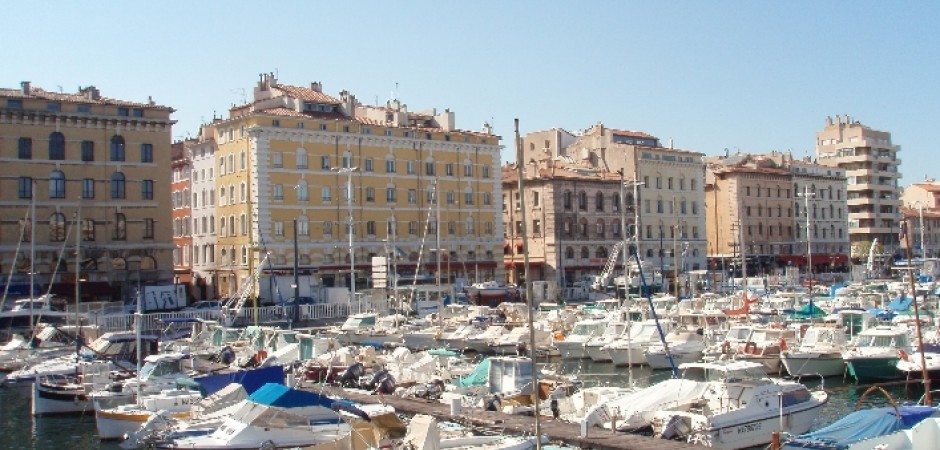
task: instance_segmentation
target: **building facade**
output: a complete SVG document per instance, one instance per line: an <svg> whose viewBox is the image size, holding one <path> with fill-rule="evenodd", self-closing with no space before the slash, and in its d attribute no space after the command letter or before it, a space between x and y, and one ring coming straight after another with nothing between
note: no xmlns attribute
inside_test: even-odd
<svg viewBox="0 0 940 450"><path fill-rule="evenodd" d="M80 88L77 94L52 93L23 82L19 89L0 89L0 160L7 168L0 180L0 201L7 212L0 228L0 265L4 274L13 273L13 284L29 284L27 274L33 272L36 284L53 286L53 292L66 297L74 297L74 282L80 280L82 300L118 300L130 296L141 283L171 283L173 279L173 246L170 198L171 176L171 108L150 101L139 103L103 97L95 87ZM75 246L80 246L80 270L75 270Z"/></svg>
<svg viewBox="0 0 940 450"><path fill-rule="evenodd" d="M185 142L181 141L172 144L172 176L171 195L173 227L173 242L175 247L173 252L174 284L192 285L192 225L191 178L192 173L191 156Z"/></svg>
<svg viewBox="0 0 940 450"><path fill-rule="evenodd" d="M940 184L934 180L927 180L923 182L913 184L904 189L901 197L903 206L902 211L904 218L908 220L909 226L913 228L911 247L915 256L940 257L940 220Z"/></svg>
<svg viewBox="0 0 940 450"><path fill-rule="evenodd" d="M191 205L192 224L191 229L192 252L191 256L193 276L193 294L195 298L204 299L219 298L218 288L216 242L217 224L215 211L217 198L216 192L215 167L216 169L215 154L216 146L210 128L202 126L196 138L183 141L191 160L192 169L191 176L191 185L193 197Z"/></svg>
<svg viewBox="0 0 940 450"><path fill-rule="evenodd" d="M628 253L635 251L644 262L674 275L676 271L704 269L706 246L704 211L702 153L662 147L657 137L641 132L605 128L599 123L578 134L574 134L559 128L530 133L521 139L526 209L529 238L526 246L522 234L517 168L509 165L503 169L503 219L506 224L505 264L513 268L508 281L513 282L521 277L522 252L528 252L536 279L556 282L560 286L566 286L602 272L614 245L625 237L630 241ZM618 271L622 270L622 259L616 265Z"/></svg>
<svg viewBox="0 0 940 450"><path fill-rule="evenodd" d="M279 84L273 74L261 75L251 103L232 108L228 117L206 125L207 140L214 141L214 154L217 232L215 236L216 262L210 270L220 296L232 296L250 273L262 273L269 281L261 285L259 295L273 299L292 295L289 289L295 256L299 267L301 295L308 295L313 286L351 286L353 273L357 289L369 287L372 256L390 256L401 275L440 276L443 282L460 278L471 282L502 278L503 269L494 256L502 247L502 223L493 199L500 196L499 172L499 138L486 125L481 133L456 129L453 111L412 112L397 99L380 106L365 106L344 90L337 98L323 93L319 82L306 87ZM281 274L284 282L271 279ZM296 239L299 252L292 250Z"/></svg>
<svg viewBox="0 0 940 450"><path fill-rule="evenodd" d="M844 170L815 164L807 160L795 160L788 153L773 152L764 155L738 154L707 158L706 208L710 268L730 275L741 276L742 261L746 261L748 276L779 273L788 265L807 270L811 254L813 271L845 271L848 264L848 241L846 211L846 180Z"/></svg>
<svg viewBox="0 0 940 450"><path fill-rule="evenodd" d="M849 235L851 247L851 256L857 259L866 258L875 239L890 252L898 247L898 220L900 216L901 192L898 182L901 176L899 169L902 160L898 157L901 147L893 144L890 132L874 130L847 116L827 117L825 128L816 134L816 156L818 164L846 169Z"/></svg>

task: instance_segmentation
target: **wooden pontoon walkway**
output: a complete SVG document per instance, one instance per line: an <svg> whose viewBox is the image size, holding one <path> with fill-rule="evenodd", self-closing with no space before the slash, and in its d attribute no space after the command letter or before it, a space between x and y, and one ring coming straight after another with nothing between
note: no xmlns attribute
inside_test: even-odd
<svg viewBox="0 0 940 450"><path fill-rule="evenodd" d="M649 449L664 450L697 449L702 447L678 441L665 440L625 433L615 433L608 430L594 427L589 429L588 437L581 437L580 432L580 425L551 419L543 416L540 424L542 433L555 442L563 442L567 445L595 450L645 450ZM487 411L480 408L463 408L460 415L451 415L450 406L436 401L431 402L414 399L406 399L394 396L384 396L384 402L393 407L399 412L407 414L424 414L432 416L440 420L466 424L471 424L475 427L517 435L534 435L534 419L530 416L516 415ZM383 401L378 396L365 394L360 391L345 390L337 388L327 388L325 393L334 396L365 404L375 404Z"/></svg>

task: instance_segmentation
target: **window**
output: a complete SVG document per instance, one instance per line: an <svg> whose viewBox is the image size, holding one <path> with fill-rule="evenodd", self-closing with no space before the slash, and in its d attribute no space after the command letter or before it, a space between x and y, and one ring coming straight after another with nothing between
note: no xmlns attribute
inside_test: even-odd
<svg viewBox="0 0 940 450"><path fill-rule="evenodd" d="M285 200L284 199L283 185L279 184L275 184L273 188L273 196L274 200L279 201Z"/></svg>
<svg viewBox="0 0 940 450"><path fill-rule="evenodd" d="M95 184L94 179L90 178L85 178L82 182L82 199L95 199Z"/></svg>
<svg viewBox="0 0 940 450"><path fill-rule="evenodd" d="M63 172L58 170L54 170L51 175L49 182L49 198L65 198L65 177Z"/></svg>
<svg viewBox="0 0 940 450"><path fill-rule="evenodd" d="M467 177L472 177L473 175L473 165L468 163L464 165L464 176Z"/></svg>
<svg viewBox="0 0 940 450"><path fill-rule="evenodd" d="M407 161L406 164L406 173L410 175L416 174L415 173L415 162L413 161Z"/></svg>
<svg viewBox="0 0 940 450"><path fill-rule="evenodd" d="M272 166L275 168L282 168L283 166L283 157L281 153L280 152L276 152L272 154Z"/></svg>
<svg viewBox="0 0 940 450"><path fill-rule="evenodd" d="M142 180L141 185L141 193L142 199L147 200L154 200L154 180Z"/></svg>
<svg viewBox="0 0 940 450"><path fill-rule="evenodd" d="M86 162L94 161L94 141L81 141L81 161Z"/></svg>
<svg viewBox="0 0 940 450"><path fill-rule="evenodd" d="M140 147L140 157L142 163L153 163L153 145L149 143L143 143Z"/></svg>
<svg viewBox="0 0 940 450"><path fill-rule="evenodd" d="M21 99L9 99L8 98L7 103L8 108L15 109L22 109L23 107L23 103Z"/></svg>
<svg viewBox="0 0 940 450"><path fill-rule="evenodd" d="M332 236L333 228L333 223L328 221L323 223L323 235L326 236Z"/></svg>
<svg viewBox="0 0 940 450"><path fill-rule="evenodd" d="M143 239L154 239L154 230L155 228L154 223L154 219L150 218L145 218L144 221Z"/></svg>
<svg viewBox="0 0 940 450"><path fill-rule="evenodd" d="M483 199L485 207L486 206L491 206L492 202L492 197L491 193L487 192L486 191L483 195ZM538 198L536 192L536 199Z"/></svg>
<svg viewBox="0 0 940 450"><path fill-rule="evenodd" d="M375 189L371 187L367 187L365 191L366 199L367 202L371 203L375 201Z"/></svg>
<svg viewBox="0 0 940 450"><path fill-rule="evenodd" d="M409 235L413 236L417 234L417 222L415 221L411 221L408 223L408 227Z"/></svg>
<svg viewBox="0 0 940 450"><path fill-rule="evenodd" d="M467 205L473 205L474 203L474 196L473 192L466 192L465 195L464 204Z"/></svg>
<svg viewBox="0 0 940 450"><path fill-rule="evenodd" d="M284 235L284 222L280 221L275 221L274 224L274 235L276 236L283 237Z"/></svg>
<svg viewBox="0 0 940 450"><path fill-rule="evenodd" d="M331 191L330 187L325 186L321 188L321 201L324 202L331 202Z"/></svg>
<svg viewBox="0 0 940 450"><path fill-rule="evenodd" d="M408 204L416 204L416 190L413 189L409 189L407 193L407 200Z"/></svg>
<svg viewBox="0 0 940 450"><path fill-rule="evenodd" d="M110 146L110 161L116 161L121 162L125 161L125 141L123 137L118 135L111 137Z"/></svg>
<svg viewBox="0 0 940 450"><path fill-rule="evenodd" d="M387 159L385 164L386 168L386 173L396 173L396 161L392 159Z"/></svg>
<svg viewBox="0 0 940 450"><path fill-rule="evenodd" d="M49 137L49 146L48 151L50 160L65 160L65 140L64 135L60 132L52 132Z"/></svg>
<svg viewBox="0 0 940 450"><path fill-rule="evenodd" d="M490 171L488 166L483 166L482 169L482 178L487 179L491 178L490 177Z"/></svg>
<svg viewBox="0 0 940 450"><path fill-rule="evenodd" d="M587 209L587 197L585 192L580 192L578 197L579 209L579 210L586 211Z"/></svg>
<svg viewBox="0 0 940 450"><path fill-rule="evenodd" d="M241 214L239 218L240 229L240 233L243 237L244 236L248 234L248 222L245 214Z"/></svg>
<svg viewBox="0 0 940 450"><path fill-rule="evenodd" d="M366 229L367 235L374 236L376 232L376 222L374 221L368 221L366 224Z"/></svg>
<svg viewBox="0 0 940 450"><path fill-rule="evenodd" d="M130 111L129 108L123 107L118 107L117 112L118 116L124 117L128 117L130 115Z"/></svg>
<svg viewBox="0 0 940 450"><path fill-rule="evenodd" d="M374 170L374 162L372 158L369 158L364 160L364 168L365 172L373 172Z"/></svg>
<svg viewBox="0 0 940 450"><path fill-rule="evenodd" d="M298 148L296 154L296 169L308 169L308 156L306 150L303 148ZM329 159L328 155L323 157L327 160L327 166L324 168L329 169ZM321 164L322 166L322 159Z"/></svg>
<svg viewBox="0 0 940 450"><path fill-rule="evenodd" d="M321 157L321 169L326 170L330 170L331 167L330 162L330 157L325 155Z"/></svg>
<svg viewBox="0 0 940 450"><path fill-rule="evenodd" d="M445 172L446 176L452 176L454 175L453 164L451 163L447 163L445 166Z"/></svg>
<svg viewBox="0 0 940 450"><path fill-rule="evenodd" d="M563 208L566 210L571 210L572 206L572 196L570 191L565 191L563 194Z"/></svg>
<svg viewBox="0 0 940 450"><path fill-rule="evenodd" d="M386 188L386 199L388 203L392 203L396 202L396 193L395 188L391 187L387 187L389 188Z"/></svg>
<svg viewBox="0 0 940 450"><path fill-rule="evenodd" d="M124 199L126 195L125 176L120 172L115 172L111 177L111 199Z"/></svg>
<svg viewBox="0 0 940 450"><path fill-rule="evenodd" d="M434 176L435 174L435 163L433 162L426 162L425 165L425 175L430 176Z"/></svg>
<svg viewBox="0 0 940 450"><path fill-rule="evenodd" d="M126 220L126 216L122 213L116 213L115 216L113 240L120 240L122 241L127 239Z"/></svg>
<svg viewBox="0 0 940 450"><path fill-rule="evenodd" d="M50 217L49 224L49 240L53 242L60 242L65 240L66 233L65 230L65 216L61 213L55 213Z"/></svg>
<svg viewBox="0 0 940 450"><path fill-rule="evenodd" d="M95 222L91 219L82 220L81 228L82 238L81 236L82 241L95 241L96 237Z"/></svg>
<svg viewBox="0 0 940 450"><path fill-rule="evenodd" d="M596 202L596 211L604 211L604 202L603 193L601 192L597 192L595 198L596 196L595 204Z"/></svg>
<svg viewBox="0 0 940 450"><path fill-rule="evenodd" d="M18 141L18 159L32 159L32 142L31 138L25 137L21 137Z"/></svg>
<svg viewBox="0 0 940 450"><path fill-rule="evenodd" d="M136 108L132 110L132 113L133 117L144 117L144 113L143 109L139 108Z"/></svg>

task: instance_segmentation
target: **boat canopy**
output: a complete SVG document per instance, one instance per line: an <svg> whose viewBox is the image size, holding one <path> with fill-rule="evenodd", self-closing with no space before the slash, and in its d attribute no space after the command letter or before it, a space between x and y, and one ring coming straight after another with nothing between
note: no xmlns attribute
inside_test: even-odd
<svg viewBox="0 0 940 450"><path fill-rule="evenodd" d="M897 409L890 407L881 407L856 411L829 425L813 432L804 434L787 443L787 448L823 448L842 449L847 448L850 444L863 440L881 436L903 429L909 428L935 413L938 408L926 406L901 406Z"/></svg>
<svg viewBox="0 0 940 450"><path fill-rule="evenodd" d="M248 400L258 404L283 408L290 408L312 406L322 406L330 409L335 400L320 394L290 388L282 384L268 383L248 396Z"/></svg>

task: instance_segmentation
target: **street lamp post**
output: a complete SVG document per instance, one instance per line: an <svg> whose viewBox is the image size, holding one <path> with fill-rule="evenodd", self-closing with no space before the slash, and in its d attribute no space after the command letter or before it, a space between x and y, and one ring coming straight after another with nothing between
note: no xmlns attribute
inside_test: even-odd
<svg viewBox="0 0 940 450"><path fill-rule="evenodd" d="M350 300L354 299L356 292L355 269L354 242L353 202L354 198L352 190L352 174L358 170L358 167L331 168L331 170L339 174L347 173L347 184L346 191L348 211L347 226L347 231L349 247L350 265Z"/></svg>

